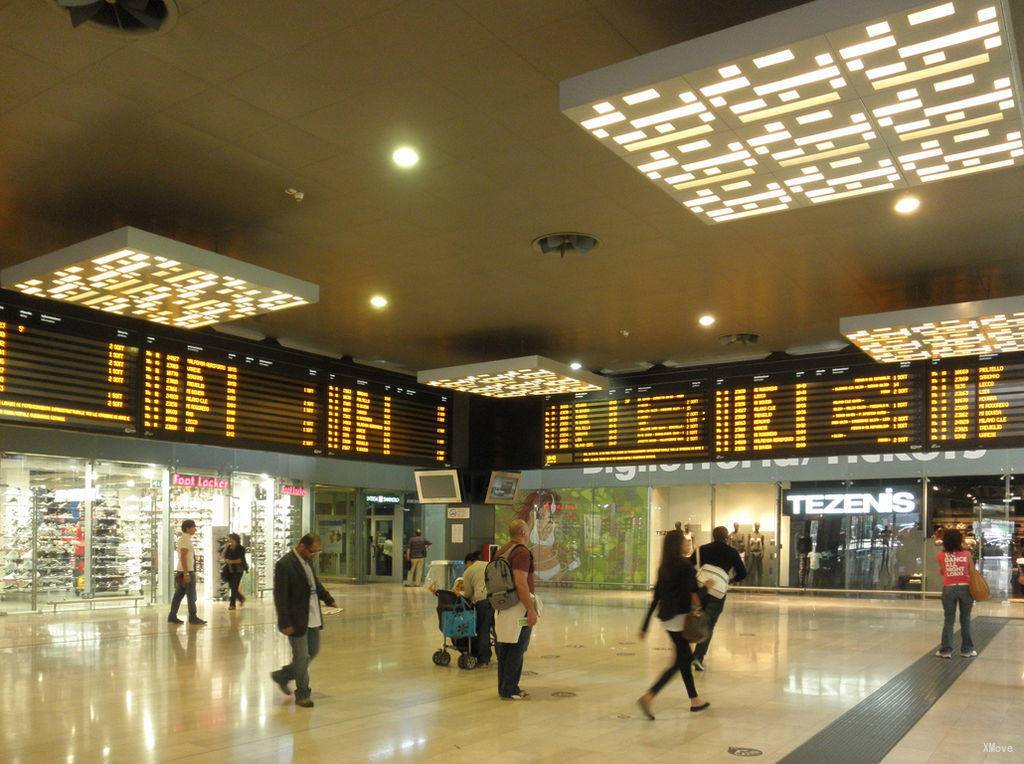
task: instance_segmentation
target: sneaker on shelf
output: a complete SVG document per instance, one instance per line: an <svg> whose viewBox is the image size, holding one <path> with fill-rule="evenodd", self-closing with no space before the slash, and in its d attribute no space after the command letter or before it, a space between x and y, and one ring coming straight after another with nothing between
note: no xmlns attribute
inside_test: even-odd
<svg viewBox="0 0 1024 764"><path fill-rule="evenodd" d="M945 659L949 659L953 656L951 652L946 652L939 650L935 652L935 656Z"/></svg>
<svg viewBox="0 0 1024 764"><path fill-rule="evenodd" d="M970 658L977 657L978 655L977 651L973 649L969 650L960 652L962 657Z"/></svg>
<svg viewBox="0 0 1024 764"><path fill-rule="evenodd" d="M692 668L700 672L706 671L704 665L701 659L694 659L691 664Z"/></svg>

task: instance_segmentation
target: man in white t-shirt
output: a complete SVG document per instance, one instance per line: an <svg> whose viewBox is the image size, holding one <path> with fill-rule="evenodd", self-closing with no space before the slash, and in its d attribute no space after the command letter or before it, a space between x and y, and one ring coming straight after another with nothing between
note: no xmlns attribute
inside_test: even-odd
<svg viewBox="0 0 1024 764"><path fill-rule="evenodd" d="M172 599L170 612L167 619L169 623L178 624L184 623L176 616L182 599L187 597L188 616L189 624L205 626L206 622L198 617L196 603L196 570L193 537L197 530L195 521L190 519L182 522L181 528L182 532L176 547L175 584L175 592Z"/></svg>

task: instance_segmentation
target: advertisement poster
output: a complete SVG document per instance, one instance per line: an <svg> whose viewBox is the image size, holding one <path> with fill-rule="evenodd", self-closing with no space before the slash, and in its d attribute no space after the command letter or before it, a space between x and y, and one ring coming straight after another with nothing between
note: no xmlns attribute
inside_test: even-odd
<svg viewBox="0 0 1024 764"><path fill-rule="evenodd" d="M516 505L495 507L496 538L500 544L508 540L507 525L514 518L524 519L528 528L528 543L534 556L536 578L541 582L620 583L642 584L647 582L648 529L648 494L646 486L590 489L542 489L529 492Z"/></svg>
<svg viewBox="0 0 1024 764"><path fill-rule="evenodd" d="M321 537L322 552L329 554L345 554L345 532L346 521L342 519L334 520L318 518L318 532Z"/></svg>

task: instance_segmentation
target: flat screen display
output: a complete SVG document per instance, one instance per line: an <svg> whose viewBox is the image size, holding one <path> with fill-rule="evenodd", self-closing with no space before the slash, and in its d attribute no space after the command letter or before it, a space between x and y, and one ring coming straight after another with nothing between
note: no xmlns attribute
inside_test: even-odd
<svg viewBox="0 0 1024 764"><path fill-rule="evenodd" d="M457 470L451 469L449 470L432 470L428 471L416 470L415 475L419 503L458 503L462 502L460 484Z"/></svg>
<svg viewBox="0 0 1024 764"><path fill-rule="evenodd" d="M484 503L493 504L511 504L515 503L518 487L522 473L516 472L492 471Z"/></svg>

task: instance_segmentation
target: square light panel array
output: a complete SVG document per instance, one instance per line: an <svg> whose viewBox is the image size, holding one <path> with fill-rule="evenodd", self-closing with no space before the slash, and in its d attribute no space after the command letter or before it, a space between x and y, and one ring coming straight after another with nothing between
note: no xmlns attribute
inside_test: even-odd
<svg viewBox="0 0 1024 764"><path fill-rule="evenodd" d="M875 360L884 363L947 358L1024 351L1024 296L1020 296L844 318L840 322L840 332Z"/></svg>
<svg viewBox="0 0 1024 764"><path fill-rule="evenodd" d="M706 223L718 223L1013 166L1022 162L1020 87L1008 12L1002 0L962 0L918 5L899 0L864 3L847 0L821 0L562 82L562 111ZM830 31L819 27L848 20L864 8L894 12ZM780 44L752 52L776 39Z"/></svg>
<svg viewBox="0 0 1024 764"><path fill-rule="evenodd" d="M505 398L585 392L607 389L608 384L605 378L582 370L576 371L561 363L539 356L527 356L517 358L422 371L418 373L418 381L423 384L496 398Z"/></svg>
<svg viewBox="0 0 1024 764"><path fill-rule="evenodd" d="M191 329L318 302L317 285L128 226L3 270L0 274L1 285L30 295L72 303L99 310L178 327Z"/></svg>

